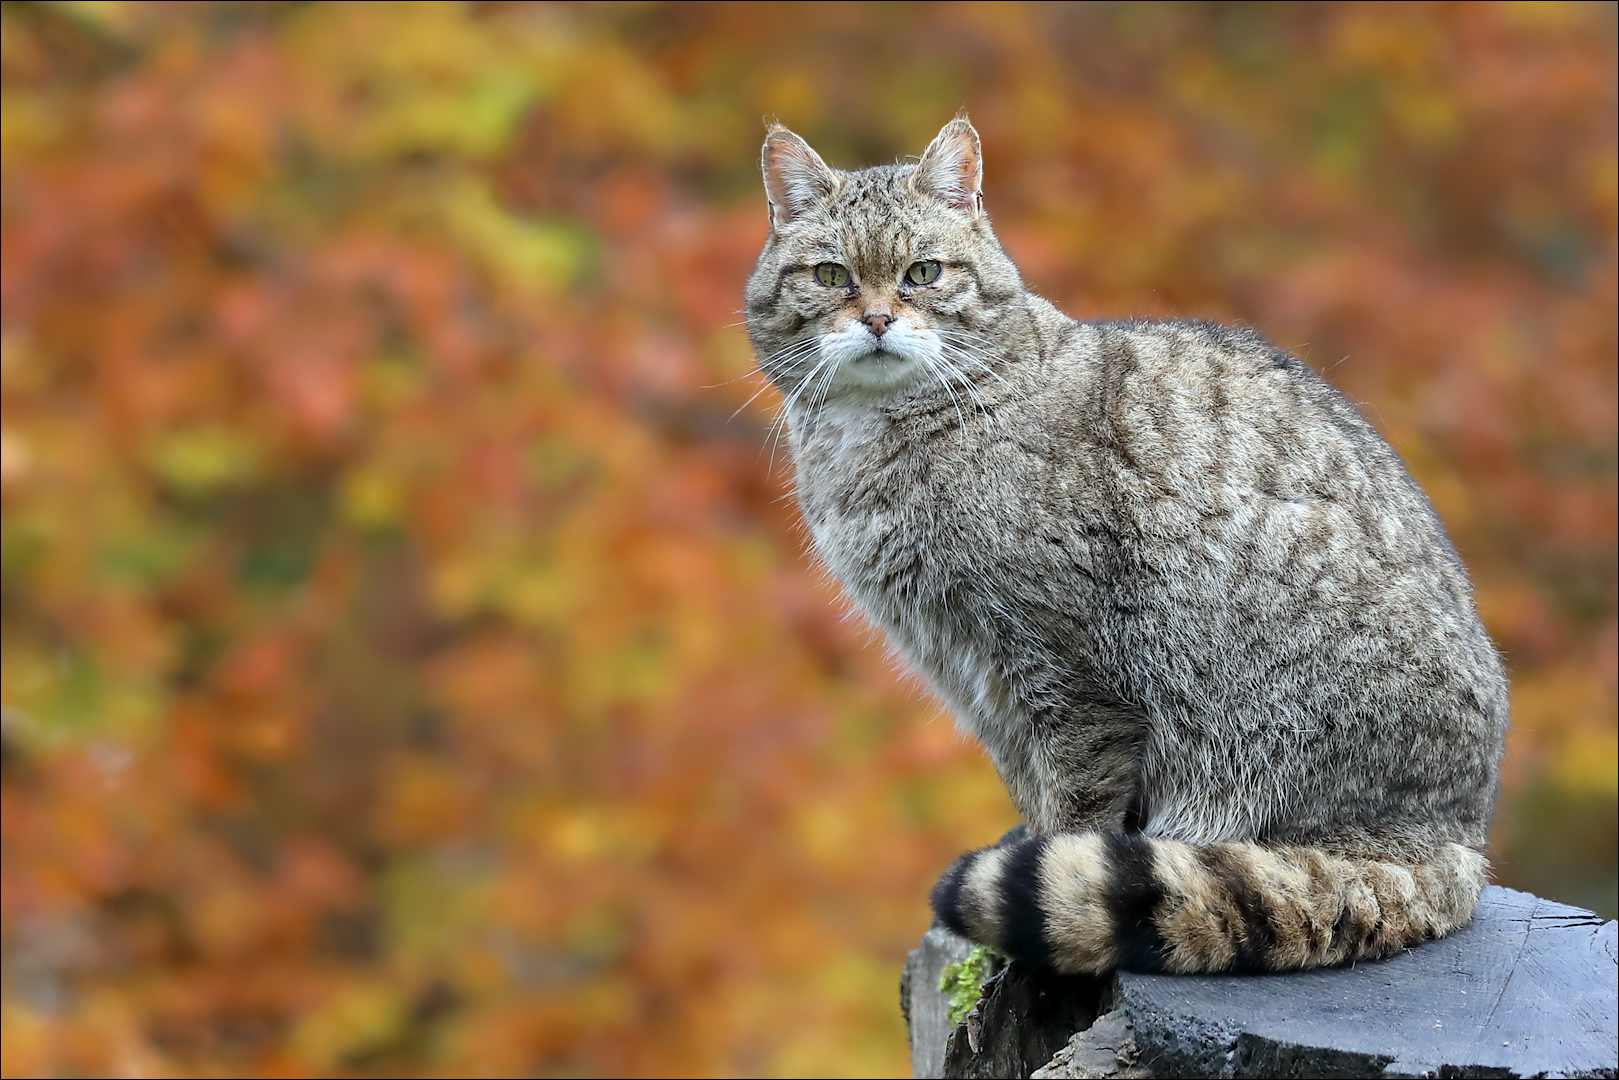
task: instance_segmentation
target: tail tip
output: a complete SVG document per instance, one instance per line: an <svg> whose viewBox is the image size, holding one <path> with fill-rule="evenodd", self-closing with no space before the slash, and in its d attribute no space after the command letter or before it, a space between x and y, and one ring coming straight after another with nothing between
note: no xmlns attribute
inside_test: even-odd
<svg viewBox="0 0 1619 1080"><path fill-rule="evenodd" d="M964 937L970 936L962 908L962 890L967 875L980 854L977 850L960 856L938 880L930 893L929 902L937 922L953 932Z"/></svg>

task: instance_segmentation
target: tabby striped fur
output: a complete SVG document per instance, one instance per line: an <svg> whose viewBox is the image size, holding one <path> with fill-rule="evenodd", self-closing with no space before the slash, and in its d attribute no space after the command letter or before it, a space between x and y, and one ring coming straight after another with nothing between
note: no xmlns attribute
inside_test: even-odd
<svg viewBox="0 0 1619 1080"><path fill-rule="evenodd" d="M971 939L1068 973L1124 967L1181 972L1312 967L1387 955L1468 921L1485 878L1484 849L1508 715L1504 669L1479 620L1465 573L1436 516L1394 452L1346 400L1305 365L1248 331L1192 322L1077 322L1027 290L984 213L979 137L964 118L949 123L918 162L836 172L790 131L772 128L763 155L771 234L747 289L748 331L763 371L781 392L800 505L819 556L907 663L954 709L960 727L983 742L1032 836L963 857L934 890L937 916Z"/></svg>
<svg viewBox="0 0 1619 1080"><path fill-rule="evenodd" d="M936 885L931 902L941 922L960 935L994 946L1012 959L1051 967L1062 974L1101 973L1117 967L1146 972L1274 971L1317 967L1384 957L1448 932L1469 921L1485 880L1486 860L1471 848L1448 843L1416 865L1333 856L1317 848L1228 843L1198 847L1120 830L1028 839L963 855Z"/></svg>

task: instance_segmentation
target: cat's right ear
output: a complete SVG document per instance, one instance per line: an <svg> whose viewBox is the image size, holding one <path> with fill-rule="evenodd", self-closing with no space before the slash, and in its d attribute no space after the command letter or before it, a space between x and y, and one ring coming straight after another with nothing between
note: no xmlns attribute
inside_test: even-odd
<svg viewBox="0 0 1619 1080"><path fill-rule="evenodd" d="M761 161L772 229L778 229L816 205L830 199L839 186L839 179L806 142L783 126L774 124L769 129L763 148Z"/></svg>
<svg viewBox="0 0 1619 1080"><path fill-rule="evenodd" d="M979 137L965 114L961 113L944 127L922 155L910 179L912 190L929 194L940 199L954 209L967 212L976 220L983 212L982 183L983 177L982 154Z"/></svg>

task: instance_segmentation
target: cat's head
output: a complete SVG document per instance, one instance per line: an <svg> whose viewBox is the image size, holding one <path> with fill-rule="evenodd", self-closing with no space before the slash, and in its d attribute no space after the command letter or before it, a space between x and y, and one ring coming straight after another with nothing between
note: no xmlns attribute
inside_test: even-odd
<svg viewBox="0 0 1619 1080"><path fill-rule="evenodd" d="M771 232L747 290L747 328L762 369L785 395L808 404L855 397L877 399L963 381L981 367L987 326L1024 288L1015 268L997 243L983 208L981 148L977 133L963 115L945 126L918 161L847 172L831 169L809 145L783 126L771 126L761 153Z"/></svg>

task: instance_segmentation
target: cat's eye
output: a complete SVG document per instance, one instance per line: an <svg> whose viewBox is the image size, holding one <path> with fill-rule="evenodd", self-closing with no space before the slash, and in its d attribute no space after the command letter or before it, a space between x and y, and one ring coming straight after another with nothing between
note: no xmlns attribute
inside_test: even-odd
<svg viewBox="0 0 1619 1080"><path fill-rule="evenodd" d="M933 283L939 276L941 271L940 263L935 261L923 261L912 264L906 271L905 278L909 284L919 286Z"/></svg>
<svg viewBox="0 0 1619 1080"><path fill-rule="evenodd" d="M821 263L814 268L814 276L818 283L827 287L844 287L850 284L850 274L847 268L839 264L833 263Z"/></svg>

